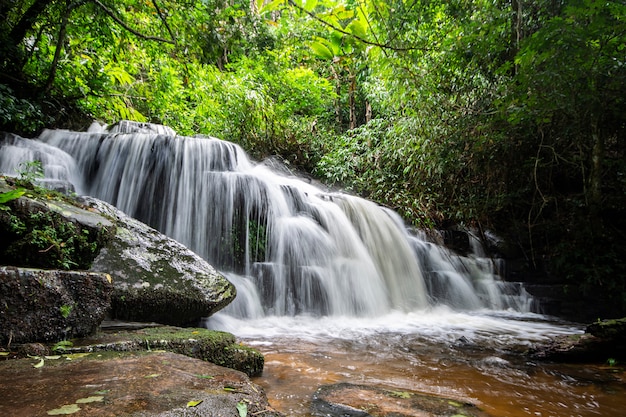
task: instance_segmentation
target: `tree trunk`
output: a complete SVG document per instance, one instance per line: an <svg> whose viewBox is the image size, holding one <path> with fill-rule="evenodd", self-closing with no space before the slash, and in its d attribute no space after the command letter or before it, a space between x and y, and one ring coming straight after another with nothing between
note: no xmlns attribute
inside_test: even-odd
<svg viewBox="0 0 626 417"><path fill-rule="evenodd" d="M44 87L44 92L48 93L52 87L54 80L56 76L56 72L61 52L63 51L63 46L65 42L68 20L73 8L68 0L65 10L64 9L62 20L60 24L59 32L54 55L49 72L48 78Z"/></svg>

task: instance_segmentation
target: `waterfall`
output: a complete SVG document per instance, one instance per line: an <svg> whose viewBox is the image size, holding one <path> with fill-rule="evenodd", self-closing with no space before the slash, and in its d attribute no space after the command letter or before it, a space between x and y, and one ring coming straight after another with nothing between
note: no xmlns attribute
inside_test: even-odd
<svg viewBox="0 0 626 417"><path fill-rule="evenodd" d="M263 165L252 162L241 148L233 143L206 136L184 137L163 126L125 122L108 129L91 128L88 132L45 130L36 141L7 134L0 144L0 172L16 175L20 162L41 160L47 180L70 182L78 194L87 194L112 203L123 211L186 245L222 271L238 288L238 298L229 308L229 313L240 317L287 316L297 315L371 317L395 311L418 311L441 303L460 310L486 309L528 311L532 308L531 299L519 284L507 283L500 279L493 261L479 253L469 257L460 256L409 231L396 213L361 198L322 189L300 179L279 173Z"/></svg>

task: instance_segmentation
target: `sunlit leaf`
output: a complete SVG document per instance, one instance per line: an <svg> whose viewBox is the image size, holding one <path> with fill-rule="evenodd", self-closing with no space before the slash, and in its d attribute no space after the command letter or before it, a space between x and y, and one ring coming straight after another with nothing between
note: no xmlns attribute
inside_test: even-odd
<svg viewBox="0 0 626 417"><path fill-rule="evenodd" d="M310 45L311 48L316 57L323 59L332 59L334 56L333 52L326 46L323 44L319 42L314 41Z"/></svg>
<svg viewBox="0 0 626 417"><path fill-rule="evenodd" d="M38 363L33 365L34 368L40 368L44 366L44 359L41 359Z"/></svg>
<svg viewBox="0 0 626 417"><path fill-rule="evenodd" d="M22 189L16 189L4 193L0 193L0 204L4 204L13 200L17 199L23 195L25 194L26 190Z"/></svg>
<svg viewBox="0 0 626 417"><path fill-rule="evenodd" d="M77 404L71 404L67 405L64 405L60 408L47 411L48 416L49 415L67 415L75 413L81 410L78 406Z"/></svg>
<svg viewBox="0 0 626 417"><path fill-rule="evenodd" d="M0 356L8 356L10 353L11 352L0 352Z"/></svg>
<svg viewBox="0 0 626 417"><path fill-rule="evenodd" d="M187 407L195 407L202 403L204 401L202 400L192 400L187 403Z"/></svg>
<svg viewBox="0 0 626 417"><path fill-rule="evenodd" d="M318 0L305 0L304 5L304 9L310 12L314 10L318 3Z"/></svg>
<svg viewBox="0 0 626 417"><path fill-rule="evenodd" d="M354 35L357 36L361 38L365 38L366 37L367 27L365 22L360 19L354 19L345 29Z"/></svg>

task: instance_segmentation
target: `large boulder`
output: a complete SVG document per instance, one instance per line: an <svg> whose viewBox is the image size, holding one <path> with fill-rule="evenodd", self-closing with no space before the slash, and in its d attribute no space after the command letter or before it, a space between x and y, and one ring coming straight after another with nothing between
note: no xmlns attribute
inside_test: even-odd
<svg viewBox="0 0 626 417"><path fill-rule="evenodd" d="M197 325L203 317L208 317L231 302L236 295L235 287L202 258L181 244L150 227L126 215L112 205L91 197L84 197L83 202L89 209L103 215L112 220L116 228L114 236L95 258L90 270L109 273L114 279L114 292L112 297L111 316L115 319L135 321L150 321L178 326Z"/></svg>
<svg viewBox="0 0 626 417"><path fill-rule="evenodd" d="M3 266L0 269L0 345L38 341L56 341L68 338L85 336L93 333L102 321L109 306L112 290L111 277L103 273L29 269Z"/></svg>
<svg viewBox="0 0 626 417"><path fill-rule="evenodd" d="M163 323L178 326L197 325L203 317L208 317L231 302L236 294L235 287L204 260L181 244L123 213L111 205L93 198L71 198L30 185L9 177L0 178L0 196L18 189L24 194L0 205L0 264L47 269L76 269L107 273L112 277L114 288L111 298L110 314L114 319Z"/></svg>

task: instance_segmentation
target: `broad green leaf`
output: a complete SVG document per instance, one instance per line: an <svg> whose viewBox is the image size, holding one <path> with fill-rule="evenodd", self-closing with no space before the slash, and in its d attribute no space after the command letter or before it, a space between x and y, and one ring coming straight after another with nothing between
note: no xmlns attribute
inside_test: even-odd
<svg viewBox="0 0 626 417"><path fill-rule="evenodd" d="M71 404L67 405L64 405L60 408L47 411L48 416L49 415L67 415L75 413L81 410L78 406L77 404Z"/></svg>
<svg viewBox="0 0 626 417"><path fill-rule="evenodd" d="M4 204L11 201L19 198L23 195L25 194L26 190L20 188L3 193L0 193L0 204Z"/></svg>
<svg viewBox="0 0 626 417"><path fill-rule="evenodd" d="M319 42L315 41L310 44L310 47L313 51L316 57L323 59L332 59L334 56L333 52L326 46Z"/></svg>
<svg viewBox="0 0 626 417"><path fill-rule="evenodd" d="M357 36L361 38L365 38L367 33L367 27L365 22L360 19L354 19L345 29L354 35Z"/></svg>
<svg viewBox="0 0 626 417"><path fill-rule="evenodd" d="M195 407L202 403L204 401L202 400L192 400L187 403L187 407Z"/></svg>
<svg viewBox="0 0 626 417"><path fill-rule="evenodd" d="M239 417L247 417L248 408L246 403L242 401L241 401L237 404L237 408L239 415Z"/></svg>

